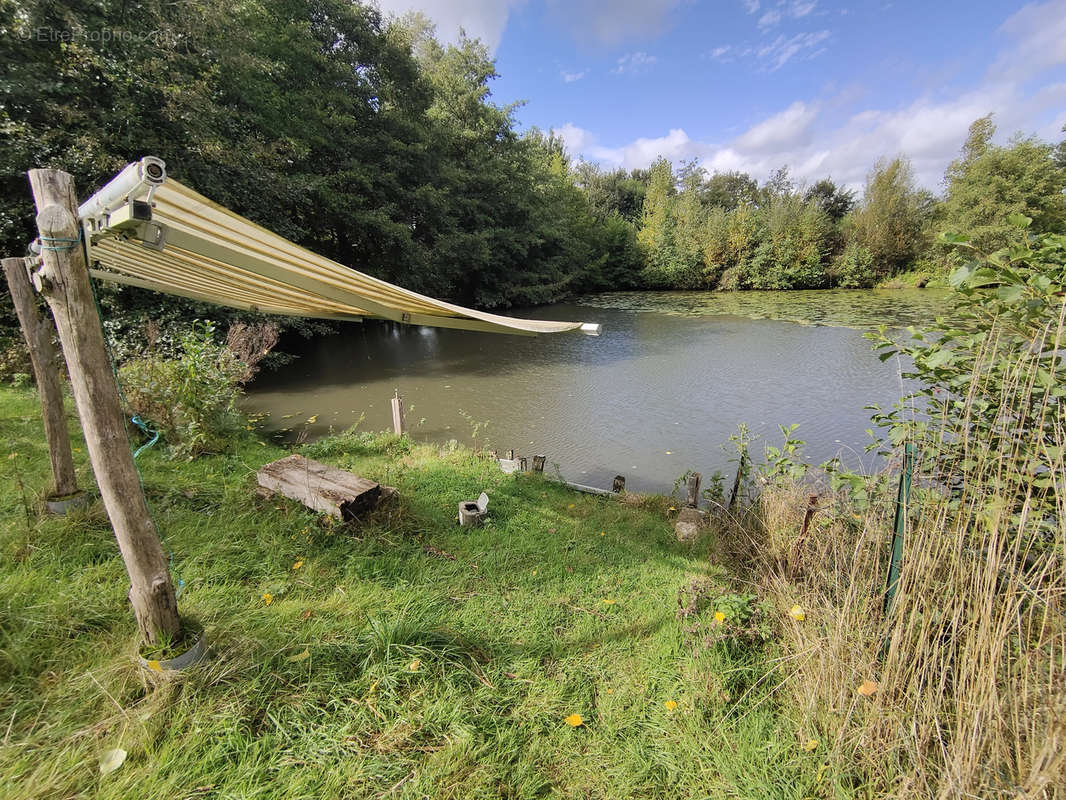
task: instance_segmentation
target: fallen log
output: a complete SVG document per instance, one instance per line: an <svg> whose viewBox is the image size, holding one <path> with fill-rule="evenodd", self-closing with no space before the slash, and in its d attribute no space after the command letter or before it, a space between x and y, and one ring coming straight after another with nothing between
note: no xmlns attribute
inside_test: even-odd
<svg viewBox="0 0 1066 800"><path fill-rule="evenodd" d="M276 493L300 502L312 510L327 514L344 521L349 521L377 507L380 501L395 494L395 490L370 480L295 454L264 465L257 473L258 486L267 492Z"/></svg>

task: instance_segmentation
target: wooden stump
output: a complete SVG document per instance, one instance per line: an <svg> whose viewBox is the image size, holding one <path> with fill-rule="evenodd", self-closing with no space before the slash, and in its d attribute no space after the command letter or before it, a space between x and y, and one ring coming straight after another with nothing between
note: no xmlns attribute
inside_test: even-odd
<svg viewBox="0 0 1066 800"><path fill-rule="evenodd" d="M262 489L277 493L302 503L313 510L330 515L344 521L349 521L377 507L382 498L393 494L376 482L295 454L264 465L257 473L258 486Z"/></svg>

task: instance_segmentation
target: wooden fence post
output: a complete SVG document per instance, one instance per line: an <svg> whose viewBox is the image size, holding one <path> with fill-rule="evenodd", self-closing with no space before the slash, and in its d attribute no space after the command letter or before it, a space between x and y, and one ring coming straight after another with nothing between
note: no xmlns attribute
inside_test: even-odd
<svg viewBox="0 0 1066 800"><path fill-rule="evenodd" d="M166 557L148 509L132 454L119 394L94 297L80 237L76 195L71 175L57 169L30 170L29 179L38 212L36 220L41 239L43 265L35 279L52 309L67 365L92 467L131 582L129 597L142 638L148 643L157 643L162 636L175 636L181 631L175 593Z"/></svg>
<svg viewBox="0 0 1066 800"><path fill-rule="evenodd" d="M53 477L53 498L64 498L74 495L78 490L60 379L56 363L56 353L52 339L53 326L47 313L41 314L27 272L26 258L4 258L3 266L12 299L28 349L38 391Z"/></svg>
<svg viewBox="0 0 1066 800"><path fill-rule="evenodd" d="M699 504L699 494L702 477L700 472L691 472L688 477L686 482L687 494L687 498L686 502L688 507L697 508Z"/></svg>
<svg viewBox="0 0 1066 800"><path fill-rule="evenodd" d="M403 402L396 388L394 398L390 399L394 432L398 437L404 433L403 414Z"/></svg>

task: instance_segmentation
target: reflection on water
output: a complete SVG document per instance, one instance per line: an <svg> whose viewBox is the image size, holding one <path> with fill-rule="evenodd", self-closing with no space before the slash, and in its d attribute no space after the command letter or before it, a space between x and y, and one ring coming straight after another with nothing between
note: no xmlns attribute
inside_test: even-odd
<svg viewBox="0 0 1066 800"><path fill-rule="evenodd" d="M812 461L840 454L856 466L868 441L869 403L891 404L902 392L897 365L878 361L860 330L836 326L918 325L947 310L945 293L920 290L873 292L845 291L713 294L689 292L608 294L532 310L527 316L602 322L605 332L598 338L569 334L531 338L369 322L344 326L339 334L306 343L298 361L277 372L260 376L247 399L248 408L271 413L268 428L312 437L347 427L365 413L364 429L377 430L390 427L389 399L398 388L408 406L407 423L418 440L471 442L471 420L484 423L479 441L531 455L542 452L569 479L607 487L615 474L625 474L630 489L666 491L687 468L710 473L731 468L722 446L743 422L770 443L779 443L778 424L798 423Z"/></svg>

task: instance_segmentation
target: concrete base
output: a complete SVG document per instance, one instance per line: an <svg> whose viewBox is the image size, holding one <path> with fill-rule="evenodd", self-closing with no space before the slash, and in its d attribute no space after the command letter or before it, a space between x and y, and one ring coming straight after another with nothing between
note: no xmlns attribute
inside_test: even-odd
<svg viewBox="0 0 1066 800"><path fill-rule="evenodd" d="M681 542L687 542L694 541L698 536L700 528L702 524L702 518L698 510L694 508L686 507L679 512L674 528L677 540Z"/></svg>
<svg viewBox="0 0 1066 800"><path fill-rule="evenodd" d="M481 525L487 516L488 497L486 493L482 492L477 501L462 501L459 505L458 521L461 527L476 527Z"/></svg>

